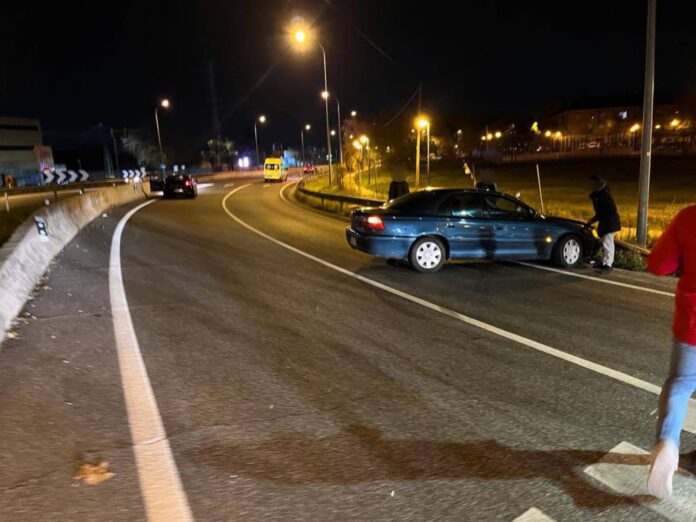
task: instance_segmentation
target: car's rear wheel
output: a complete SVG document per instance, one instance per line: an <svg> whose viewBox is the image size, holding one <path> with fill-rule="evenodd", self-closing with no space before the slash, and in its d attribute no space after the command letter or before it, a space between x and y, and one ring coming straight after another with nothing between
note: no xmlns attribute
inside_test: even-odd
<svg viewBox="0 0 696 522"><path fill-rule="evenodd" d="M439 270L445 262L446 255L444 245L439 239L432 237L423 237L415 241L410 251L409 258L411 265L414 269L422 273L433 273Z"/></svg>
<svg viewBox="0 0 696 522"><path fill-rule="evenodd" d="M562 268L577 268L583 261L583 250L581 241L576 235L568 235L562 237L555 245L552 255L552 259L553 263Z"/></svg>

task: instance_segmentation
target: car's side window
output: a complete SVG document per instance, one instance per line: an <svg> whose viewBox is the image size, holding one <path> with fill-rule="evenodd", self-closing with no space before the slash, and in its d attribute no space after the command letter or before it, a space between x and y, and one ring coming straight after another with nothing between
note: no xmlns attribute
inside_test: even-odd
<svg viewBox="0 0 696 522"><path fill-rule="evenodd" d="M441 205L438 211L438 215L443 216L461 218L480 218L484 217L483 210L479 196L475 194L457 194L446 199Z"/></svg>
<svg viewBox="0 0 696 522"><path fill-rule="evenodd" d="M526 219L531 215L529 208L525 207L515 200L500 196L486 195L484 198L487 214L492 219L511 219L515 220Z"/></svg>

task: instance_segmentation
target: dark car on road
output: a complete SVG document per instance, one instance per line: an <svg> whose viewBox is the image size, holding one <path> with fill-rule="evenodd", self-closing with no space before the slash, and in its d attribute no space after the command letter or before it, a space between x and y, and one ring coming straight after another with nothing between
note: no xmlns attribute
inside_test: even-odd
<svg viewBox="0 0 696 522"><path fill-rule="evenodd" d="M172 198L178 196L193 198L197 197L197 182L193 177L187 174L171 174L165 178L164 182L163 193L163 198Z"/></svg>
<svg viewBox="0 0 696 522"><path fill-rule="evenodd" d="M353 210L351 214L351 224L346 230L346 238L351 247L379 257L408 260L413 268L420 272L434 272L440 269L447 259L496 260L550 260L562 268L575 268L597 252L599 245L595 230L584 223L568 219L543 216L518 199L503 193L485 190L445 189L434 189L410 193L391 201L380 207L366 207Z"/></svg>

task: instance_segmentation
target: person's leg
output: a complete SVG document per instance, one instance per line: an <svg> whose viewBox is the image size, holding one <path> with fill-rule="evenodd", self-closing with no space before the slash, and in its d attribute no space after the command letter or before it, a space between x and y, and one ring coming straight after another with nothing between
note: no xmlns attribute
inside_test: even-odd
<svg viewBox="0 0 696 522"><path fill-rule="evenodd" d="M680 435L687 411L689 399L696 389L696 346L686 344L675 341L672 352L669 375L663 387L659 404L658 427L657 431L658 439L658 444L653 455L654 460L648 481L648 487L651 494L661 498L670 496L672 491L672 477L678 466Z"/></svg>
<svg viewBox="0 0 696 522"><path fill-rule="evenodd" d="M613 265L615 254L615 243L614 239L615 233L609 233L602 236L603 262L603 266L606 267L611 268Z"/></svg>

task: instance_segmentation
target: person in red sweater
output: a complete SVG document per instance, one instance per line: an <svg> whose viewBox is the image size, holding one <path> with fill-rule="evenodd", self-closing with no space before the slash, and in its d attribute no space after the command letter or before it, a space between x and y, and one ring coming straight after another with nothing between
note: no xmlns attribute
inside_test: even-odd
<svg viewBox="0 0 696 522"><path fill-rule="evenodd" d="M689 399L696 389L696 205L682 210L672 222L654 247L648 259L648 270L654 274L663 276L677 274L679 278L676 294L674 318L672 328L674 338L669 375L663 386L659 404L658 427L658 442L653 454L653 461L648 479L648 488L650 493L659 498L669 497L672 493L672 478L678 467L680 435L687 411Z"/></svg>

